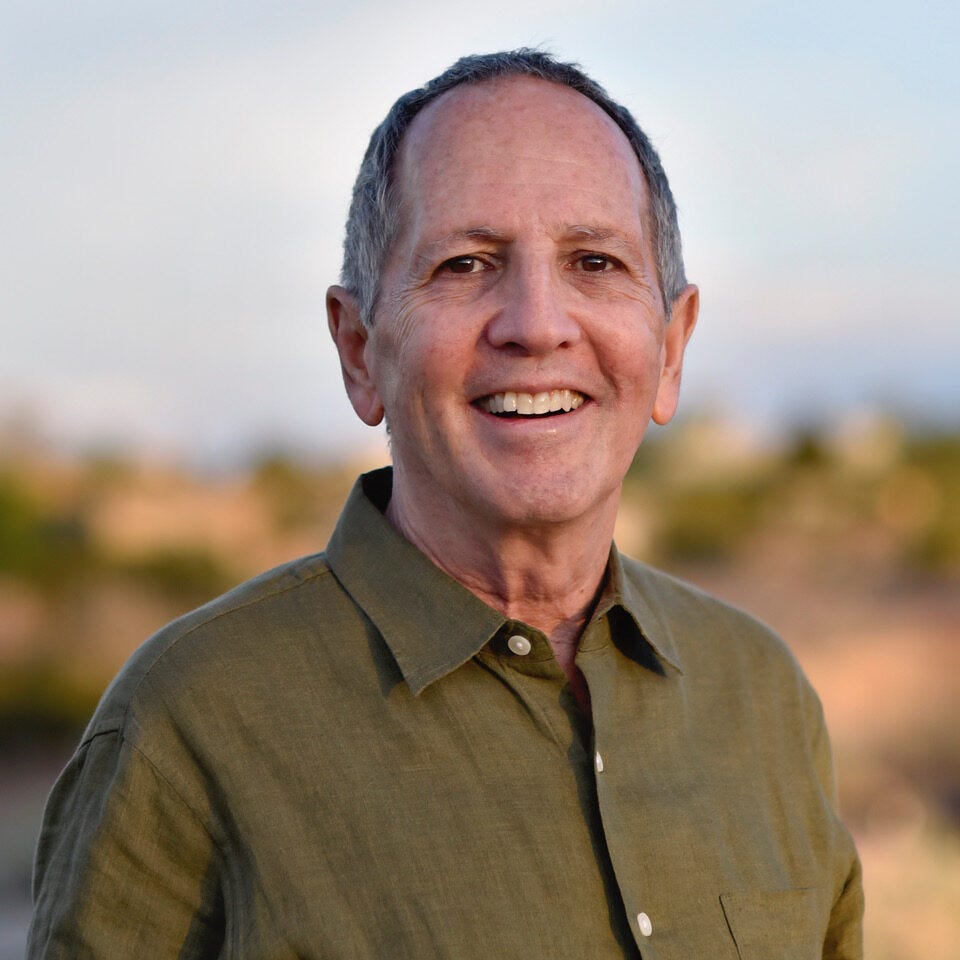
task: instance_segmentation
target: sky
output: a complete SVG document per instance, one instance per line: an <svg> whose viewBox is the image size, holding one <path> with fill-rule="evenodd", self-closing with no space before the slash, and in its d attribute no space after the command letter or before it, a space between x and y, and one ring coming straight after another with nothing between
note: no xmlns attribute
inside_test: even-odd
<svg viewBox="0 0 960 960"><path fill-rule="evenodd" d="M54 443L76 449L126 446L177 453L200 462L280 446L337 456L382 445L382 430L361 425L346 402L325 320L324 293L338 277L343 225L352 181L370 133L398 95L430 78L462 54L536 44L579 63L633 112L659 151L678 201L688 276L701 287L702 315L688 354L681 409L732 417L773 431L798 422L829 425L876 405L926 421L960 424L960 226L960 12L948 2L662 2L491 0L476 4L166 0L0 0L0 422L30 420Z"/></svg>

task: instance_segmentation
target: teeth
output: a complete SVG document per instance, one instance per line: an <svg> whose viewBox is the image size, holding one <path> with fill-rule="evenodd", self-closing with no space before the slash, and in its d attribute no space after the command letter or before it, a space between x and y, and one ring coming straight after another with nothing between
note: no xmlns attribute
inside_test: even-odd
<svg viewBox="0 0 960 960"><path fill-rule="evenodd" d="M513 390L491 395L480 400L480 407L491 413L516 413L522 415L541 415L554 412L575 410L585 402L585 397L577 391L566 389L556 389L532 394Z"/></svg>

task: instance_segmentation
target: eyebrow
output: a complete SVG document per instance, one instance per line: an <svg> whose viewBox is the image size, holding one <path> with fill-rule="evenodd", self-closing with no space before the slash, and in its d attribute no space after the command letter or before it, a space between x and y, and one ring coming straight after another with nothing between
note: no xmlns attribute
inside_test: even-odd
<svg viewBox="0 0 960 960"><path fill-rule="evenodd" d="M456 245L466 242L479 240L489 243L503 244L509 242L509 238L500 232L485 226L476 226L452 232L422 245L414 254L413 262L415 271L431 268L438 257Z"/></svg>
<svg viewBox="0 0 960 960"><path fill-rule="evenodd" d="M642 233L635 235L627 233L620 229L579 224L574 224L566 227L563 232L564 238L589 240L602 243L612 242L621 246L631 246L637 243L642 243L644 238Z"/></svg>

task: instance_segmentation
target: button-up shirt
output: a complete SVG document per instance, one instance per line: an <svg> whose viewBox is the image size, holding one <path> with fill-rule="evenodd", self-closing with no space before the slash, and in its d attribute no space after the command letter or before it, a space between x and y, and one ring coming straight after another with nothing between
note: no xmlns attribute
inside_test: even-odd
<svg viewBox="0 0 960 960"><path fill-rule="evenodd" d="M689 586L611 551L606 587L583 635L576 661L589 686L591 717L583 715L542 631L493 611L394 532L382 513L390 494L390 472L381 470L358 481L326 551L274 570L171 624L140 648L109 688L48 803L35 866L36 912L27 956L37 958L361 958L739 960L859 958L862 902L856 853L835 811L829 747L818 700L789 652L764 626Z"/></svg>

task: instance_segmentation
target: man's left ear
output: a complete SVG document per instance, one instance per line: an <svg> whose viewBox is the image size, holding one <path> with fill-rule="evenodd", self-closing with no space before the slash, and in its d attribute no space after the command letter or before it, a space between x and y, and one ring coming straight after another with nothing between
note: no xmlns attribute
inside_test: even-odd
<svg viewBox="0 0 960 960"><path fill-rule="evenodd" d="M665 328L663 351L663 361L657 393L652 413L653 421L661 425L668 423L672 418L677 408L685 348L696 324L699 306L699 291L695 285L688 284L674 300L670 319Z"/></svg>
<svg viewBox="0 0 960 960"><path fill-rule="evenodd" d="M343 379L348 396L355 411L362 421L371 426L379 425L384 415L384 409L368 365L367 350L369 342L369 334L360 317L359 305L354 295L344 288L334 285L327 292L326 301L329 329L339 354Z"/></svg>

